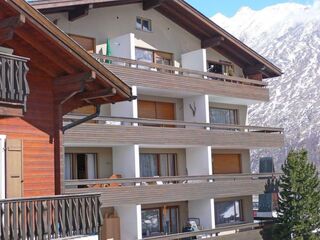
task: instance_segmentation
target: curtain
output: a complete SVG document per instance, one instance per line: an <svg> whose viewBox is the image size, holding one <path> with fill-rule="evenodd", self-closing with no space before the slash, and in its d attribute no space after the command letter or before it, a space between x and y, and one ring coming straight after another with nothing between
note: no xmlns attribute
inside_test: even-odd
<svg viewBox="0 0 320 240"><path fill-rule="evenodd" d="M65 176L65 180L69 180L72 179L72 154L66 153L65 156L65 164L64 168Z"/></svg>
<svg viewBox="0 0 320 240"><path fill-rule="evenodd" d="M216 124L237 124L236 119L236 110L228 109L222 109L210 108L210 122Z"/></svg>
<svg viewBox="0 0 320 240"><path fill-rule="evenodd" d="M140 154L140 171L141 177L151 177L160 175L158 173L157 155L155 154Z"/></svg>
<svg viewBox="0 0 320 240"><path fill-rule="evenodd" d="M86 154L87 166L87 173L88 179L97 179L96 168L97 170L96 165L96 161L95 154Z"/></svg>

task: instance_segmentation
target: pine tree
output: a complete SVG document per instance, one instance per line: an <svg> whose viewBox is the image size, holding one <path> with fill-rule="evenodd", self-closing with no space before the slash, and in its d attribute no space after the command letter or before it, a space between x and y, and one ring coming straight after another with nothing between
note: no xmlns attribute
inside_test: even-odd
<svg viewBox="0 0 320 240"><path fill-rule="evenodd" d="M292 151L290 152L286 161L282 168L284 174L280 178L279 186L280 190L279 197L278 216L276 224L275 223L274 239L278 239L285 240L289 239L302 240L309 240L320 239L319 235L315 234L315 230L320 229L320 183L317 171L315 165L308 161L307 155L307 151L303 150L299 151Z"/></svg>

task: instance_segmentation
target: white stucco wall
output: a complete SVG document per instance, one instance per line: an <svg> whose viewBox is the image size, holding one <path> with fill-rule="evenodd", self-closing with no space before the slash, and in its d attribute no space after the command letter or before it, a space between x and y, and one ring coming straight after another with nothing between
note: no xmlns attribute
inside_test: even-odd
<svg viewBox="0 0 320 240"><path fill-rule="evenodd" d="M121 240L134 240L141 239L142 237L141 216L141 205L125 205L121 206L115 207L115 210L117 214L120 218L120 224L121 228L120 231L121 236Z"/></svg>
<svg viewBox="0 0 320 240"><path fill-rule="evenodd" d="M186 161L187 171L189 176L210 175L212 174L212 160L211 147L192 147L190 148L186 148Z"/></svg>
<svg viewBox="0 0 320 240"><path fill-rule="evenodd" d="M5 184L5 142L6 136L2 135L0 135L0 199L4 199L5 197L5 191L6 193Z"/></svg>
<svg viewBox="0 0 320 240"><path fill-rule="evenodd" d="M184 121L189 122L209 123L209 99L208 95L204 95L200 96L197 96L187 97L183 99L184 119ZM193 115L193 110L192 112L191 107L196 110L195 111L195 115Z"/></svg>
<svg viewBox="0 0 320 240"><path fill-rule="evenodd" d="M215 228L214 206L214 200L212 199L202 199L200 200L188 201L188 206L189 218L200 218L200 222L201 226L205 229L211 229Z"/></svg>
<svg viewBox="0 0 320 240"><path fill-rule="evenodd" d="M199 49L197 50L183 54L182 53L181 60L181 61L183 68L200 71L206 72L207 70L207 61L206 50L204 49Z"/></svg>
<svg viewBox="0 0 320 240"><path fill-rule="evenodd" d="M121 174L123 179L124 178L139 178L140 176L139 154L139 146L137 145L132 145L128 146L116 146L112 148L113 156L113 173L116 174Z"/></svg>
<svg viewBox="0 0 320 240"><path fill-rule="evenodd" d="M95 37L97 45L106 43L107 38L111 39L120 36L130 33L134 33L136 45L140 47L146 47L172 53L174 54L174 59L180 62L181 54L193 51L201 48L201 41L197 38L167 18L154 9L143 11L141 3L94 9L90 10L88 16L79 19L73 22L68 21L67 13L51 14L47 16L52 20L57 20L57 25L66 32L86 36ZM152 32L150 33L141 31L136 29L136 17L138 16L152 20Z"/></svg>
<svg viewBox="0 0 320 240"><path fill-rule="evenodd" d="M111 115L111 116L118 117L119 117L138 118L138 109L137 100L132 100L134 101L129 101L119 102L111 105L111 111L110 109ZM135 96L137 95L137 88L136 86L132 86L132 95Z"/></svg>

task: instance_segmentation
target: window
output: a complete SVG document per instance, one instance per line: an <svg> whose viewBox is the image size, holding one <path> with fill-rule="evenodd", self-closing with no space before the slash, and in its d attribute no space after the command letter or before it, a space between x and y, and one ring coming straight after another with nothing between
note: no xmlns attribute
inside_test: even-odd
<svg viewBox="0 0 320 240"><path fill-rule="evenodd" d="M136 60L150 63L154 63L166 65L172 65L172 55L173 54L164 52L151 50L142 48L135 48L135 50Z"/></svg>
<svg viewBox="0 0 320 240"><path fill-rule="evenodd" d="M96 179L97 177L97 155L95 154L80 154L76 153L74 154L70 153L66 153L65 156L65 178L66 180L75 179Z"/></svg>
<svg viewBox="0 0 320 240"><path fill-rule="evenodd" d="M233 125L238 124L237 111L236 109L230 109L214 108L210 108L210 122L214 124L235 124Z"/></svg>
<svg viewBox="0 0 320 240"><path fill-rule="evenodd" d="M146 19L141 17L137 17L136 20L136 29L139 30L146 32L152 32L152 26L151 22L152 23L150 19Z"/></svg>
<svg viewBox="0 0 320 240"><path fill-rule="evenodd" d="M140 154L140 169L141 177L145 177L164 176L175 176L176 174L176 164L177 158L176 154Z"/></svg>
<svg viewBox="0 0 320 240"><path fill-rule="evenodd" d="M147 237L156 236L167 234L174 234L179 232L179 208L174 206L175 207L165 207L150 209L144 209L141 211L142 215L142 233L143 237Z"/></svg>
<svg viewBox="0 0 320 240"><path fill-rule="evenodd" d="M242 221L242 201L240 200L235 200L237 201L233 201L217 202L215 204L215 218L216 224L230 224L237 223Z"/></svg>
<svg viewBox="0 0 320 240"><path fill-rule="evenodd" d="M229 76L233 76L234 74L234 68L232 64L232 63L224 61L216 62L212 61L208 61L208 72L214 73L227 75Z"/></svg>

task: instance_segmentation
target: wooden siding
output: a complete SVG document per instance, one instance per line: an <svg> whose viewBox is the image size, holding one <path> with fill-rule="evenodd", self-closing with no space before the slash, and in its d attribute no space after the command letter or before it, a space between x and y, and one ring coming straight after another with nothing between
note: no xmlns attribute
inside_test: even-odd
<svg viewBox="0 0 320 240"><path fill-rule="evenodd" d="M269 101L269 90L265 88L233 83L213 80L200 79L196 77L192 77L180 75L176 75L165 73L125 67L106 64L105 66L119 77L126 83L131 86L135 86L158 89L168 89L174 91L178 91L193 92L197 94L203 94L223 96L261 101Z"/></svg>
<svg viewBox="0 0 320 240"><path fill-rule="evenodd" d="M284 142L284 135L277 133L249 132L218 130L208 130L197 128L173 128L151 127L141 126L137 127L133 126L117 126L98 124L83 124L67 131L64 136L64 146L71 146L83 145L92 146L121 145L133 144L148 145L171 145L184 147L191 146L211 146L215 148L251 149L258 148L275 148L283 146Z"/></svg>
<svg viewBox="0 0 320 240"><path fill-rule="evenodd" d="M22 139L24 148L23 153L24 194L27 198L29 196L50 195L55 194L54 183L54 175L53 126L54 121L53 112L53 96L51 88L51 82L43 78L40 79L32 75L28 76L31 93L27 101L27 111L23 118L7 117L8 118L0 117L0 130L1 134L6 135L8 139Z"/></svg>
<svg viewBox="0 0 320 240"><path fill-rule="evenodd" d="M94 193L92 192L101 193L101 197L102 207L108 207L129 204L143 204L160 203L181 201L194 200L209 198L217 198L241 196L246 196L256 194L260 194L264 192L267 181L266 179L253 179L239 180L233 181L233 180L210 182L195 183L179 184L175 184L132 186L107 187L105 188L90 188L66 189L66 193Z"/></svg>

